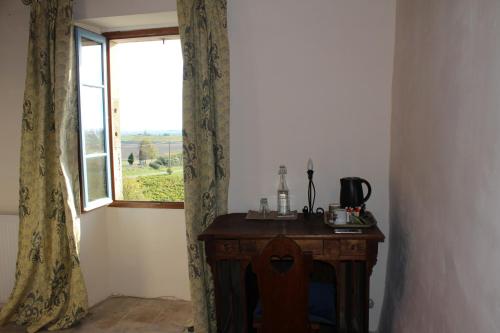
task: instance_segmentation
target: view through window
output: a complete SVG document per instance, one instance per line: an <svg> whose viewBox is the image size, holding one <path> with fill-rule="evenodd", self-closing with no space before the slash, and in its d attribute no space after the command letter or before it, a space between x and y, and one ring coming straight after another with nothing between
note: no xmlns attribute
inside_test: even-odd
<svg viewBox="0 0 500 333"><path fill-rule="evenodd" d="M181 45L178 36L137 38L109 40L110 64L110 90L114 180L115 200L138 201L183 202L184 198L182 154L182 58Z"/></svg>

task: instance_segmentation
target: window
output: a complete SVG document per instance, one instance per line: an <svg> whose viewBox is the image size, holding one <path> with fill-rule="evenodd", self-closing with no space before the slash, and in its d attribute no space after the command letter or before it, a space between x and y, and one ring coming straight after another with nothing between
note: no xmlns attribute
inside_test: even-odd
<svg viewBox="0 0 500 333"><path fill-rule="evenodd" d="M106 68L106 42L104 37L78 28L76 33L78 66L79 66L78 85L79 112L80 118L80 156L82 180L82 198L84 210L89 210L112 202L111 188L108 123L107 102L107 91Z"/></svg>
<svg viewBox="0 0 500 333"><path fill-rule="evenodd" d="M114 206L183 208L184 196L182 154L182 52L177 28L168 28L106 33L102 36L76 27L76 36L78 60L81 163L82 185L82 198L84 210L89 210L110 203Z"/></svg>

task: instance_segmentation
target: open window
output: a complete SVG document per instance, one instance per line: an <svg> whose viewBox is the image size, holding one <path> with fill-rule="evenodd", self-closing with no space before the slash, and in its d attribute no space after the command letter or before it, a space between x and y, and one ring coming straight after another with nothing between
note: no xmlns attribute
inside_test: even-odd
<svg viewBox="0 0 500 333"><path fill-rule="evenodd" d="M139 207L183 208L184 195L182 153L182 52L177 28L167 28L105 33L101 35L76 27L76 42L77 46L80 125L80 152L83 207L85 211L108 204L114 206Z"/></svg>
<svg viewBox="0 0 500 333"><path fill-rule="evenodd" d="M109 140L109 125L107 105L107 86L106 65L107 61L106 52L106 40L103 36L81 29L76 29L78 75L78 91L80 126L80 157L82 189L82 198L84 210L90 210L108 204L112 202L110 157Z"/></svg>

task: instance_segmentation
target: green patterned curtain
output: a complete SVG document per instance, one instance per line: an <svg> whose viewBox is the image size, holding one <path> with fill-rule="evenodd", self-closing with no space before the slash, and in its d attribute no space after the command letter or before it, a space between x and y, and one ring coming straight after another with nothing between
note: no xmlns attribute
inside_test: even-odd
<svg viewBox="0 0 500 333"><path fill-rule="evenodd" d="M183 106L183 145L185 196L185 210L187 233L191 293L194 309L194 324L196 333L216 333L214 292L210 269L206 262L203 244L197 241L197 236L219 215L227 213L229 170L229 49L227 31L226 0L177 0L177 7L184 63Z"/></svg>
<svg viewBox="0 0 500 333"><path fill-rule="evenodd" d="M27 327L28 332L35 332L43 328L51 330L68 328L85 316L88 308L86 289L80 267L74 233L78 228L79 219L78 132L78 117L76 103L75 69L72 20L72 0L22 0L31 6L31 13L26 82L23 107L22 126L19 215L20 219L19 245L14 289L7 304L0 311L0 325L12 321Z"/></svg>

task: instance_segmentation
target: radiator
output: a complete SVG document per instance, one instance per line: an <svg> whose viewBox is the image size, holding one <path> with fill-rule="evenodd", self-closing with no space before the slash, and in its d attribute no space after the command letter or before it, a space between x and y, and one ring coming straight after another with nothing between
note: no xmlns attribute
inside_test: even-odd
<svg viewBox="0 0 500 333"><path fill-rule="evenodd" d="M0 304L5 303L9 296L14 285L15 268L18 245L18 240L19 220L17 215L0 215Z"/></svg>

